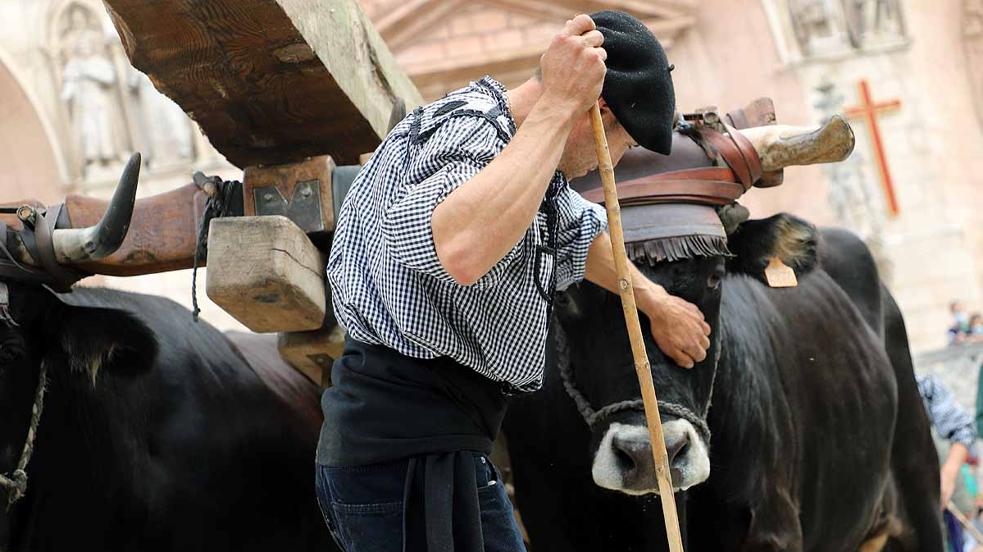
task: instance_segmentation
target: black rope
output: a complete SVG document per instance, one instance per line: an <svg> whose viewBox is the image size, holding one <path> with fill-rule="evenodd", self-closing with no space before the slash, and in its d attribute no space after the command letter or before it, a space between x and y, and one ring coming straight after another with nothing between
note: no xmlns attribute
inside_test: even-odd
<svg viewBox="0 0 983 552"><path fill-rule="evenodd" d="M203 187L207 183L213 184L218 192L208 198L198 231L193 261L192 282L191 291L193 308L192 312L194 321L198 323L200 310L197 298L197 271L199 267L199 263L207 258L208 236L209 226L212 219L236 215L236 199L242 195L242 184L238 181L222 181L218 176L208 177L197 171L194 176L194 181L199 187Z"/></svg>

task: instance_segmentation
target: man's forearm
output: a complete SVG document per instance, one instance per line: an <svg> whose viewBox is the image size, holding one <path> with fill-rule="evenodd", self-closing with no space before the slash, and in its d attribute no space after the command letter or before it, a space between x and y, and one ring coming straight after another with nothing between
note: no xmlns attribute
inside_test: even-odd
<svg viewBox="0 0 983 552"><path fill-rule="evenodd" d="M956 442L951 445L946 459L942 466L942 471L949 471L956 473L967 460L969 453L968 447L961 443Z"/></svg>
<svg viewBox="0 0 983 552"><path fill-rule="evenodd" d="M612 244L608 232L601 232L589 246L586 266L585 279L615 294L620 294L619 280L614 261ZM644 312L648 312L649 306L657 297L666 293L662 287L652 282L646 277L629 260L628 264L638 307Z"/></svg>
<svg viewBox="0 0 983 552"><path fill-rule="evenodd" d="M677 297L673 297L663 288L645 277L629 260L628 264L634 290L637 308L646 314L652 327L652 335L660 349L681 367L690 368L706 358L706 351L710 343L708 337L711 329L697 307ZM620 292L619 280L614 261L613 251L609 235L604 231L589 246L585 278L615 294Z"/></svg>
<svg viewBox="0 0 983 552"><path fill-rule="evenodd" d="M566 107L557 103L542 100L537 103L507 147L477 175L453 191L432 213L432 229L436 252L443 266L460 284L474 283L497 263L522 237L532 222L540 206L547 187L558 165L571 124L571 115Z"/></svg>

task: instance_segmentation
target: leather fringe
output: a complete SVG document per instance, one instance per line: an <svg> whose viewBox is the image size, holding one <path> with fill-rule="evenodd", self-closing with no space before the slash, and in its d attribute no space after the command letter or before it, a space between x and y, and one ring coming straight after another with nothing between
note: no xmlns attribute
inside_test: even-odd
<svg viewBox="0 0 983 552"><path fill-rule="evenodd" d="M708 235L688 235L654 239L638 242L626 243L627 253L632 262L638 264L645 263L651 266L661 262L671 262L699 257L708 257L719 256L730 257L734 255L728 250L726 237Z"/></svg>

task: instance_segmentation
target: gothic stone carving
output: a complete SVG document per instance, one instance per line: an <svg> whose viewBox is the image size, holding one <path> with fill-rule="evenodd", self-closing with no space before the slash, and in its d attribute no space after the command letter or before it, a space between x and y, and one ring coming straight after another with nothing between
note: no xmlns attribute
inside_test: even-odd
<svg viewBox="0 0 983 552"><path fill-rule="evenodd" d="M107 52L105 37L94 14L82 6L76 6L68 12L67 24L61 38L62 74L61 97L67 103L72 133L82 174L86 173L93 164L101 165L120 160L123 142L122 124L118 110L116 69Z"/></svg>

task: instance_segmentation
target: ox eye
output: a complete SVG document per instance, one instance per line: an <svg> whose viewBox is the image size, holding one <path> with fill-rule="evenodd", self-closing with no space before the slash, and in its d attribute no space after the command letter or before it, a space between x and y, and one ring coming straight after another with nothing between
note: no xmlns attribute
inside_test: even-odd
<svg viewBox="0 0 983 552"><path fill-rule="evenodd" d="M719 288L722 280L722 275L715 272L710 275L707 282L707 287L710 289L715 290Z"/></svg>

